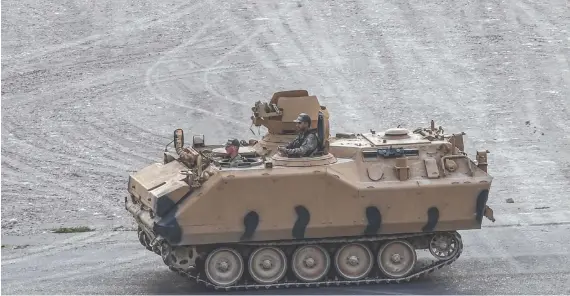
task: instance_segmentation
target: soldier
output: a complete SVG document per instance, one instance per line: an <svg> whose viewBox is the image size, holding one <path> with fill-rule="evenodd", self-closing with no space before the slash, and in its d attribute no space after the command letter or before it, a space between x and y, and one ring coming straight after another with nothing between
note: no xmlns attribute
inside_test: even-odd
<svg viewBox="0 0 570 296"><path fill-rule="evenodd" d="M240 163L244 163L245 161L243 157L238 153L240 145L240 143L237 139L233 138L235 139L229 139L226 143L225 148L226 152L230 159L226 162L229 163L230 167L237 167Z"/></svg>
<svg viewBox="0 0 570 296"><path fill-rule="evenodd" d="M279 147L278 151L287 156L304 157L308 157L312 155L317 149L318 143L318 139L316 134L316 130L309 130L311 123L311 119L309 115L305 113L300 113L298 117L294 122L296 123L296 127L299 132L298 137L284 147Z"/></svg>

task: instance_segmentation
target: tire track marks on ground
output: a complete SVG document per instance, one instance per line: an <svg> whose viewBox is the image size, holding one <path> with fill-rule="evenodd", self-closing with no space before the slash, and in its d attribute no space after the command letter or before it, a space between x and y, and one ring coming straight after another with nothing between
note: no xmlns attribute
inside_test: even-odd
<svg viewBox="0 0 570 296"><path fill-rule="evenodd" d="M130 54L122 53L111 63L95 59L67 60L54 70L57 75L34 81L37 86L48 81L57 81L40 98L30 86L26 86L29 95L23 99L14 94L3 95L3 154L11 156L3 173L5 182L11 189L3 188L3 199L5 203L16 198L17 187L23 189L41 186L41 181L62 200L71 197L72 201L63 207L68 209L72 206L80 206L81 202L102 203L104 212L114 212L117 205L116 193L119 188L110 181L124 179L126 171L133 167L139 167L158 157L152 151L163 142L149 142L142 138L128 136L130 130L136 129L137 125L129 123L129 118L121 116L135 104L125 108L122 103L111 105L121 96L131 96L138 86L133 84L133 75L124 76L125 69L110 70L115 73L111 76L108 67L116 67ZM66 56L91 52L95 53L93 46L104 46L121 38L142 33L132 25L114 28L116 34L109 34L95 41L88 37L86 46L74 46L74 41L66 42L63 47L49 47L49 57L56 60ZM192 9L205 3L197 3L191 6L185 3L175 7L178 11L166 11L168 18L148 23L138 29L150 29L176 22L178 18L198 12ZM62 71L74 71L100 65L105 67L86 74L79 73L79 79L58 80ZM48 52L20 61L34 67L37 60ZM5 70L3 91L7 91L6 84L10 79L10 70ZM24 225L28 215L22 215L17 225ZM149 151L142 154L132 148L134 145ZM28 131L28 126L40 127L22 136L22 131ZM26 208L34 217L39 209ZM53 182L64 175L67 182ZM40 179L24 180L40 173ZM35 201L28 195L23 202ZM110 122L116 122L120 126L109 126ZM77 72L66 76L77 78ZM4 217L12 218L3 209ZM84 182L80 176L88 176ZM22 113L15 110L29 110ZM39 189L43 193L49 189ZM8 130L13 135L7 136ZM38 138L43 142L38 145ZM143 57L142 52L137 58ZM48 72L38 72L43 75ZM90 92L84 93L87 88Z"/></svg>
<svg viewBox="0 0 570 296"><path fill-rule="evenodd" d="M155 96L157 98L169 104L206 114L227 122L237 124L245 125L241 121L233 120L229 114L222 114L201 108L194 104L188 104L176 102L175 100L166 98L164 97L169 97L171 93L177 93L177 91L173 89L169 89L168 95L166 92L162 91L160 85L155 85L156 80L161 81L161 78L154 78L158 76L157 68L163 61L167 57L172 53L181 49L182 48L186 48L192 46L206 31L209 27L213 26L221 20L222 16L220 15L208 22L198 29L192 37L170 51L160 59L147 70L146 81L147 87ZM183 93L178 90L178 97L184 97ZM192 98L193 102L199 98ZM176 83L178 81L172 81ZM169 75L168 79L170 79Z"/></svg>
<svg viewBox="0 0 570 296"><path fill-rule="evenodd" d="M137 30L142 31L150 28L165 21L165 19L174 20L186 14L190 11L195 11L205 3L201 1L192 4L184 3L176 6L171 10L167 12L163 12L160 10L153 10L162 14L163 18L158 18L154 16L139 18L135 20L130 24L126 26L119 26L111 29L110 31L99 34L95 34L90 36L56 45L41 48L40 51L34 54L28 53L22 53L8 57L8 68L22 68L29 64L35 60L46 56L46 55L69 50L73 51L82 46L87 46L89 47L98 46L112 38L122 37L126 37ZM17 64L10 64L11 60L15 60ZM65 10L65 6L61 5L60 9Z"/></svg>
<svg viewBox="0 0 570 296"><path fill-rule="evenodd" d="M93 232L90 233L75 235L68 239L39 247L33 247L26 250L21 255L14 257L7 257L3 256L1 265L10 265L43 257L54 255L66 251L72 250L92 243L105 241L118 234L114 232Z"/></svg>

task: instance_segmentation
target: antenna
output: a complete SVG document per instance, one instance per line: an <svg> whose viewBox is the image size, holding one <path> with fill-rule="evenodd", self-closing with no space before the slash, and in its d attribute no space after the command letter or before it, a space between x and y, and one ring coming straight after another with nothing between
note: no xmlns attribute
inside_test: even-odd
<svg viewBox="0 0 570 296"><path fill-rule="evenodd" d="M168 143L165 147L165 148L164 152L168 152L167 151L168 146L174 142L174 140L172 140L172 141Z"/></svg>

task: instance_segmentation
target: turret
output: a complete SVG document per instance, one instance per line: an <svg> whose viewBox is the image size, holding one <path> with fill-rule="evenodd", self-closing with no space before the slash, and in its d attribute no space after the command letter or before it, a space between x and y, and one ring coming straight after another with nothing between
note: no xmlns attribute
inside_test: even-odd
<svg viewBox="0 0 570 296"><path fill-rule="evenodd" d="M289 90L274 93L273 96L269 102L265 102L257 101L252 109L253 113L251 117L252 121L252 125L266 127L268 131L259 142L256 143L254 147L257 153L264 154L272 154L276 152L276 147L287 143L295 138L296 132L294 121L300 113L307 113L311 118L311 128L317 128L319 121L319 113L322 113L321 124L324 129L323 136L324 136L323 143L326 143L329 137L329 114L327 108L321 105L316 95L311 95L305 90Z"/></svg>

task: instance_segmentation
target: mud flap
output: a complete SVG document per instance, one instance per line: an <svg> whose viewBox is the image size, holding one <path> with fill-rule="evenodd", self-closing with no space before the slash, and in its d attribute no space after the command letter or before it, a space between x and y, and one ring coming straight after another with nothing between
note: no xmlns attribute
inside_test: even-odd
<svg viewBox="0 0 570 296"><path fill-rule="evenodd" d="M493 215L493 211L489 206L485 206L484 215L486 218L493 222L495 222L495 219Z"/></svg>

